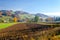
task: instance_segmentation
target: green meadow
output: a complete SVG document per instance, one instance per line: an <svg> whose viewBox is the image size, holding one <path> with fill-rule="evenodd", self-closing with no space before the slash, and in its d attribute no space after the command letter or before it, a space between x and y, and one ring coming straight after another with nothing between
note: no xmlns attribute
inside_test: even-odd
<svg viewBox="0 0 60 40"><path fill-rule="evenodd" d="M0 23L0 29L2 29L13 25L17 23Z"/></svg>

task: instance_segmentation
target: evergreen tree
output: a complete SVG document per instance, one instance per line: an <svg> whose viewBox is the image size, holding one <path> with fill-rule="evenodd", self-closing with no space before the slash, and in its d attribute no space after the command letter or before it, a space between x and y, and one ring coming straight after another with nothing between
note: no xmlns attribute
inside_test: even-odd
<svg viewBox="0 0 60 40"><path fill-rule="evenodd" d="M39 18L39 16L35 16L34 21L34 22L38 22Z"/></svg>

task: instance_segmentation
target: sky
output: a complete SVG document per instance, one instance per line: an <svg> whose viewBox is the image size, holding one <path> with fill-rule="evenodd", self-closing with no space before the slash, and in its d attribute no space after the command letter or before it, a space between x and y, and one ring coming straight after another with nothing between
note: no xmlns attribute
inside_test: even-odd
<svg viewBox="0 0 60 40"><path fill-rule="evenodd" d="M17 11L15 10L25 11L33 14L37 13L41 13L52 16L60 16L60 0L0 0L0 10L12 10Z"/></svg>

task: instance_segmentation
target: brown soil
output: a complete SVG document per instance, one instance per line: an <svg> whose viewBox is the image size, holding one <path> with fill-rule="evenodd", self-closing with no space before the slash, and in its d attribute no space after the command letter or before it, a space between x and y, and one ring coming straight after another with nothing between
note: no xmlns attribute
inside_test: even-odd
<svg viewBox="0 0 60 40"><path fill-rule="evenodd" d="M42 39L41 40L45 39L47 37L47 35L50 35L52 32L49 32L52 31L54 29L54 27L51 27L51 25L35 24L34 23L31 24L31 23L28 24L28 23L19 23L19 24L16 24L9 27L8 28L2 29L0 30L0 40L10 40L12 38L12 40L23 40L26 39L26 40L30 40L32 36L32 38L35 38L36 39L36 37L42 37ZM43 38L43 35L45 38ZM48 40L48 38L46 40ZM26 35L28 35L26 36ZM20 38L18 39L18 38ZM49 34L50 33L50 34ZM24 37L23 36L24 36ZM28 36L28 37L27 37ZM25 37L25 38L24 37Z"/></svg>
<svg viewBox="0 0 60 40"><path fill-rule="evenodd" d="M4 29L2 29L1 28L0 33L3 32L1 33L5 32L17 30L22 30L35 28L36 30L36 28L40 28L41 30L44 29L42 30L49 28L51 28L51 26L50 25L46 25L38 24L34 24L22 23L18 23L20 24L16 24L8 27ZM46 27L47 27L48 28L46 28Z"/></svg>

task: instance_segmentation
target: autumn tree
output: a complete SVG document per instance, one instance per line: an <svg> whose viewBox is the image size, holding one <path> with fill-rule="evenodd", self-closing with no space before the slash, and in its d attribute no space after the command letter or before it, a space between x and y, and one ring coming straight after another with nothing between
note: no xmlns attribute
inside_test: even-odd
<svg viewBox="0 0 60 40"><path fill-rule="evenodd" d="M7 16L11 16L11 12L10 11L6 11Z"/></svg>
<svg viewBox="0 0 60 40"><path fill-rule="evenodd" d="M14 17L14 22L17 22L17 17Z"/></svg>
<svg viewBox="0 0 60 40"><path fill-rule="evenodd" d="M2 16L2 12L0 10L0 16Z"/></svg>

